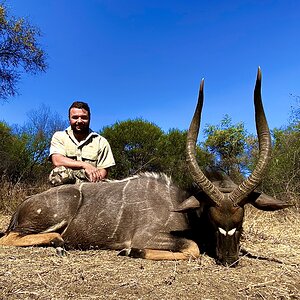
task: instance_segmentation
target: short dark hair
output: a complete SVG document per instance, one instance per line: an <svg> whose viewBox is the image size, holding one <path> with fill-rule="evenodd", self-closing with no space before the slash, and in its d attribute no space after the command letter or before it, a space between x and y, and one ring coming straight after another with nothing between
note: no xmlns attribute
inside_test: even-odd
<svg viewBox="0 0 300 300"><path fill-rule="evenodd" d="M88 113L89 117L91 116L89 105L87 103L79 101L74 101L76 102L73 102L69 109L69 118L70 116L70 112L71 108L85 109Z"/></svg>

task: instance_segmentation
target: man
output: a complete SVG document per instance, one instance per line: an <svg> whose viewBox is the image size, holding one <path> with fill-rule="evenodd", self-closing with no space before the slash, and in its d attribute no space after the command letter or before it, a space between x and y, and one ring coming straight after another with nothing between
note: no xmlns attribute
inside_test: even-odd
<svg viewBox="0 0 300 300"><path fill-rule="evenodd" d="M70 126L64 131L55 132L51 140L50 153L49 158L55 167L50 173L49 178L52 185L59 185L67 183L76 183L84 181L98 182L106 178L108 174L108 169L115 164L112 152L109 144L106 139L90 129L90 109L87 103L83 102L74 102L69 109L69 118Z"/></svg>

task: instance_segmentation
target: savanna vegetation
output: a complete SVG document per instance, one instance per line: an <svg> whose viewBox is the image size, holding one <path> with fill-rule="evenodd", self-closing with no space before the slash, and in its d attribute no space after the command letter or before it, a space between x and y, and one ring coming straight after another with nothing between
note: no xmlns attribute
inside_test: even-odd
<svg viewBox="0 0 300 300"><path fill-rule="evenodd" d="M28 113L28 120L23 126L9 125L2 121L0 125L1 146L0 155L0 191L0 210L4 212L11 212L20 201L26 196L49 187L47 179L52 166L48 160L49 146L51 137L54 131L65 128L68 123L44 105L39 108ZM185 161L185 151L186 131L172 129L167 132L162 131L157 125L142 119L136 119L119 122L101 129L99 133L109 140L117 163L111 170L110 179L121 179L145 171L166 173L181 187L187 189L191 187L192 183ZM203 131L204 140L197 146L197 156L199 164L202 168L217 167L232 177L237 183L249 174L255 165L258 152L258 147L256 137L247 133L243 123L233 124L230 117L226 115L218 125L207 125ZM273 157L269 171L264 178L261 187L266 193L282 199L299 207L300 183L300 164L298 158L300 154L300 124L294 111L292 116L293 120L286 126L272 131L273 143Z"/></svg>

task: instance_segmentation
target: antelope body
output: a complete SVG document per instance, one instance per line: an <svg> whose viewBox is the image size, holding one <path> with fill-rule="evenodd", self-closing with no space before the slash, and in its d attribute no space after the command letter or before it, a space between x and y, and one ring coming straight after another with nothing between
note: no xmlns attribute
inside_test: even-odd
<svg viewBox="0 0 300 300"><path fill-rule="evenodd" d="M120 250L120 254L136 257L159 260L166 259L182 259L195 258L200 255L199 244L202 233L209 232L213 241L215 256L218 262L224 265L235 265L238 259L240 238L244 214L244 205L249 203L262 210L277 210L289 206L281 201L256 191L270 159L271 144L270 135L261 100L261 73L259 68L254 93L256 124L260 150L258 163L252 174L238 186L229 180L211 180L200 170L195 157L196 142L200 125L200 119L203 102L203 81L201 82L197 106L188 132L187 143L187 162L192 176L199 189L193 196L175 186L165 174L143 174L122 180L59 186L26 199L17 209L4 236L0 240L0 245L24 246L41 245L52 245L59 249L64 248L88 249L92 248ZM208 219L209 225L205 228L197 218L202 214L201 218Z"/></svg>

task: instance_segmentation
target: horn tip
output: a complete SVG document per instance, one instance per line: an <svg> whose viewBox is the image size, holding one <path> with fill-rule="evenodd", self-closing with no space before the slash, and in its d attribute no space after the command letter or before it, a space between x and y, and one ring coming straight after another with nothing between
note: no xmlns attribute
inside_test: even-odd
<svg viewBox="0 0 300 300"><path fill-rule="evenodd" d="M200 90L203 91L204 83L204 78L202 78L201 81L200 86Z"/></svg>
<svg viewBox="0 0 300 300"><path fill-rule="evenodd" d="M259 65L258 67L257 76L257 80L261 81L262 75L261 69Z"/></svg>

